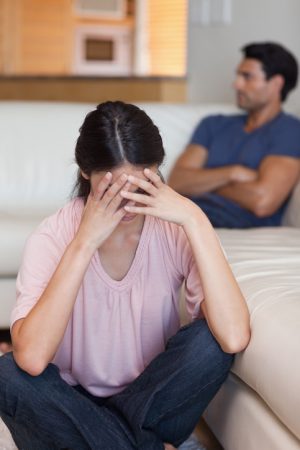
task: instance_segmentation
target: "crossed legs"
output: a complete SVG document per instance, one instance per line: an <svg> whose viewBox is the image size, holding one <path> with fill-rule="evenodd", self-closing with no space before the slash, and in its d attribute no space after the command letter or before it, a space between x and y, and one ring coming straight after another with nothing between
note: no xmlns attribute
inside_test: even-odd
<svg viewBox="0 0 300 450"><path fill-rule="evenodd" d="M225 379L233 361L233 356L223 352L211 333L205 320L198 320L182 328L168 341L165 351L154 359L139 377L122 392L107 399L93 397L81 388L71 387L61 379L57 367L51 363L41 375L34 378L17 367L10 352L0 358L0 415L10 430L19 450L48 450L66 448L74 450L133 450L164 450L164 442L172 444L176 447L188 438L206 407L214 396Z"/></svg>

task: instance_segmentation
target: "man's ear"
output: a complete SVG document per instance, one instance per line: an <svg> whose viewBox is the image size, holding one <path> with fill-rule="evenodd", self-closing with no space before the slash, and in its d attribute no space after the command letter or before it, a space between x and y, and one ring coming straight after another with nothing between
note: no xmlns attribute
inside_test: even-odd
<svg viewBox="0 0 300 450"><path fill-rule="evenodd" d="M89 178L91 177L86 174L81 170L80 173L81 171L81 176L87 180L91 179Z"/></svg>
<svg viewBox="0 0 300 450"><path fill-rule="evenodd" d="M277 74L272 77L272 81L274 86L280 94L284 86L285 82L285 80L283 76L279 74Z"/></svg>

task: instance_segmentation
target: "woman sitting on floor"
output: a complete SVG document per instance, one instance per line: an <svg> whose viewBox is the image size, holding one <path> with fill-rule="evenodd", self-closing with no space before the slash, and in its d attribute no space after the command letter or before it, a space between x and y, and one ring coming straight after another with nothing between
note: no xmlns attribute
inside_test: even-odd
<svg viewBox="0 0 300 450"><path fill-rule="evenodd" d="M75 198L55 214L43 221L27 242L17 282L17 302L12 317L13 352L0 357L0 414L19 448L49 450L54 448L91 449L136 449L154 450L178 447L189 437L203 412L224 381L232 364L233 354L247 347L250 335L248 309L211 224L199 207L167 186L162 179L159 168L165 156L160 133L145 112L135 106L119 102L105 102L87 115L81 128L75 153L79 170ZM190 323L180 329L179 310L179 295L183 281Z"/></svg>

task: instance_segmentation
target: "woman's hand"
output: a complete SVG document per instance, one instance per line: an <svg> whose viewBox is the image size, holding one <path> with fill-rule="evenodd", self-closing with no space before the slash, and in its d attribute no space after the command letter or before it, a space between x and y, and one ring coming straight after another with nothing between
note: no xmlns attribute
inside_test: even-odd
<svg viewBox="0 0 300 450"><path fill-rule="evenodd" d="M91 245L95 249L99 248L101 244L105 241L114 230L127 212L120 206L122 201L124 201L120 193L121 188L126 192L129 186L127 183L127 175L123 174L110 186L112 175L109 171L101 180L98 185L96 192L90 194L86 203L76 238Z"/></svg>
<svg viewBox="0 0 300 450"><path fill-rule="evenodd" d="M128 177L128 182L141 190L145 191L145 194L121 190L121 196L138 204L134 206L128 205L124 206L125 211L132 213L149 215L184 226L189 220L192 214L198 213L202 211L193 202L176 192L162 181L158 175L149 169L145 169L144 172L149 181L144 180L130 175Z"/></svg>

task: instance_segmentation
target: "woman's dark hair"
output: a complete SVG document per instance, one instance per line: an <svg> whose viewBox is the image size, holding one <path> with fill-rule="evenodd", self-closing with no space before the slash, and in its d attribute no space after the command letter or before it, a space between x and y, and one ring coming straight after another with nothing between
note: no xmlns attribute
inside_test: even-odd
<svg viewBox="0 0 300 450"><path fill-rule="evenodd" d="M279 44L270 42L266 42L264 43L252 43L243 47L242 50L245 58L255 59L261 62L264 71L266 75L266 79L270 79L273 75L282 75L285 82L281 92L281 100L285 101L289 92L296 87L298 76L298 65L296 59L289 51Z"/></svg>
<svg viewBox="0 0 300 450"><path fill-rule="evenodd" d="M119 101L110 101L99 104L94 110L87 114L81 127L75 150L75 159L79 167L77 179L73 192L74 196L84 197L85 201L90 193L90 181L86 179L82 176L81 171L86 175L90 176L92 172L110 170L126 163L144 167L156 164L159 166L163 161L165 153L159 131L150 118L145 112L136 106Z"/></svg>

